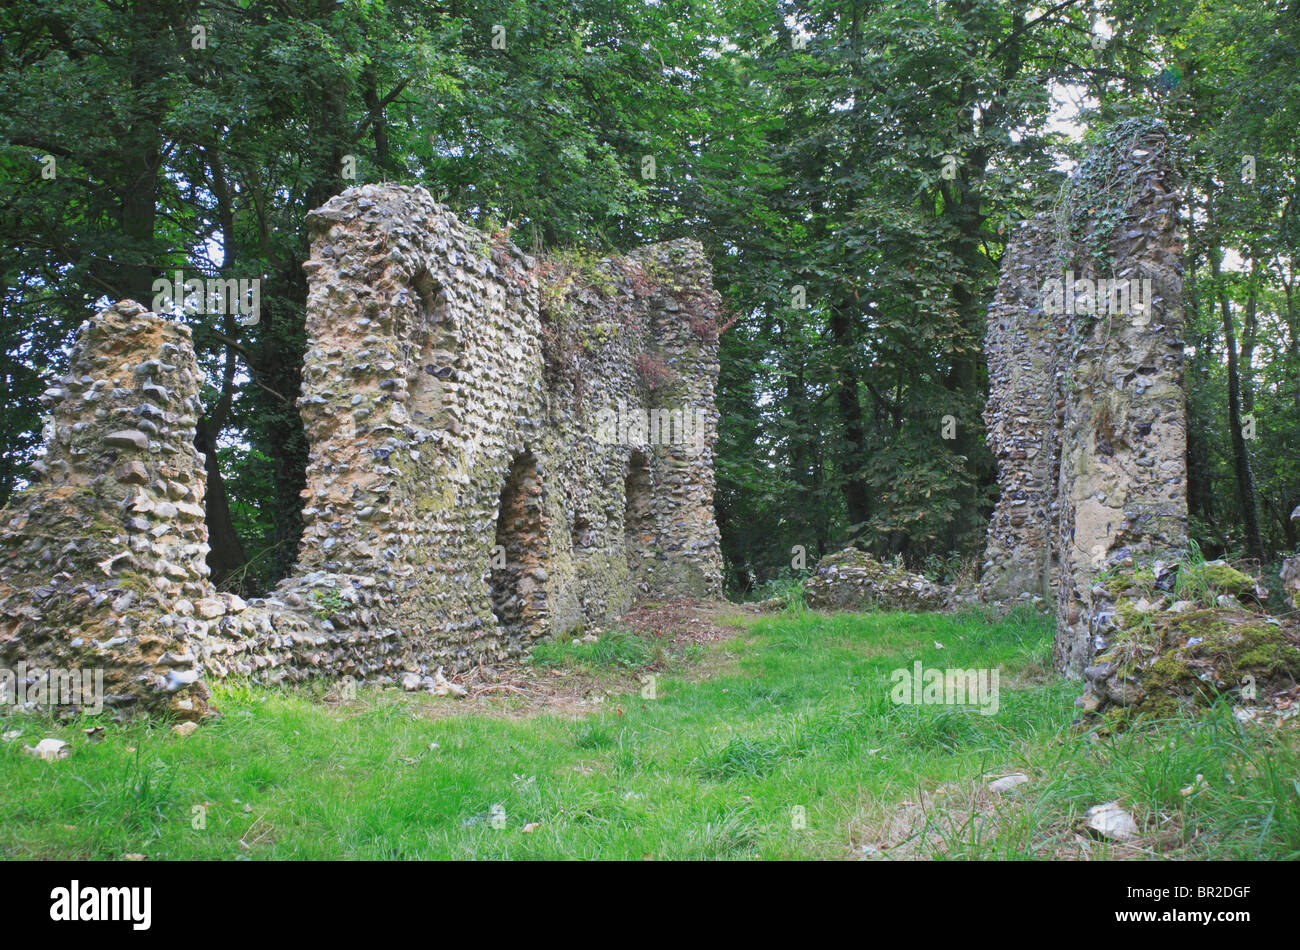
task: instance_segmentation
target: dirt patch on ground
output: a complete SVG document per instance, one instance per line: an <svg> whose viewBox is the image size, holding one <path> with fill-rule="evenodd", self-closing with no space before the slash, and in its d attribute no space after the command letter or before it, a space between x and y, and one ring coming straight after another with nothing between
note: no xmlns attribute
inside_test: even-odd
<svg viewBox="0 0 1300 950"><path fill-rule="evenodd" d="M482 665L447 678L469 692L464 698L433 696L426 692L396 693L419 707L419 714L429 719L468 713L523 718L545 713L574 718L617 705L620 697L640 691L642 671L612 671L590 674L575 670L541 668L518 660L491 666ZM691 646L706 647L740 636L760 613L746 605L685 599L637 604L609 626L623 628L664 641L670 652L681 654ZM714 676L728 665L726 653L708 649L701 660L673 673L692 683ZM348 706L333 688L324 698L330 705ZM646 668L650 672L662 671L658 665ZM604 630L590 630L591 635L600 636Z"/></svg>
<svg viewBox="0 0 1300 950"><path fill-rule="evenodd" d="M1300 725L1300 685L1295 685L1266 693L1258 704L1234 706L1234 714L1239 722L1295 728Z"/></svg>
<svg viewBox="0 0 1300 950"><path fill-rule="evenodd" d="M722 602L704 602L687 599L677 599L663 602L648 602L634 606L619 619L616 625L628 627L636 631L666 638L678 645L691 643L708 644L733 637L748 626L748 622L763 615L753 605Z"/></svg>
<svg viewBox="0 0 1300 950"><path fill-rule="evenodd" d="M754 620L764 614L751 605L722 602L701 602L682 599L659 603L640 604L621 617L619 623L641 633L665 639L673 652L682 653L695 646L699 658L680 668L673 670L674 675L689 683L696 683L722 676L734 670L736 655L725 647L724 642L744 637Z"/></svg>

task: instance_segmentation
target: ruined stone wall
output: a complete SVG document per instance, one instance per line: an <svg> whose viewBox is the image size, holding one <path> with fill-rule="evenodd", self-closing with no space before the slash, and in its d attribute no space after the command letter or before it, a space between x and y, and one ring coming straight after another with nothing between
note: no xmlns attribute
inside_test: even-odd
<svg viewBox="0 0 1300 950"><path fill-rule="evenodd" d="M986 554L980 584L980 598L989 601L1009 601L1031 596L1052 598L1057 570L1056 537L1059 514L1057 495L1064 403L1061 320L1043 308L1041 283L1059 263L1050 219L1042 217L1022 222L1008 242L1001 265L1001 279L989 311L986 350L991 386L984 416L987 438L997 464L1000 495L988 526Z"/></svg>
<svg viewBox="0 0 1300 950"><path fill-rule="evenodd" d="M712 272L700 244L689 240L639 250L633 260L650 273L650 331L646 353L668 369L669 378L652 389L644 379L640 381L640 397L651 413L697 412L701 430L688 439L667 441L648 455L653 490L650 495L655 541L648 543L643 539L643 567L635 581L642 592L662 596L676 592L702 598L721 596L723 580L719 532L711 505L715 489L714 452L719 416L713 399L718 376L716 323L719 301L712 285Z"/></svg>
<svg viewBox="0 0 1300 950"><path fill-rule="evenodd" d="M721 594L720 553L712 509L716 342L697 335L668 292L684 284L712 294L709 271L697 243L679 242L638 252L651 270L626 260L600 262L593 270L600 287L578 278L548 292L544 310L538 274L551 274L504 239L496 242L466 227L419 189L364 187L335 198L308 220L316 233L310 262L309 332L312 342L301 404L311 445L301 565L333 574L372 576L396 601L389 615L410 655L452 667L503 659L538 639L623 611L635 592ZM597 413L617 407L631 415L666 399L684 408L703 407L710 424L702 445L631 445L635 438L602 442ZM651 356L671 369L676 386L650 393L637 361ZM645 477L634 532L625 532L628 485L642 465Z"/></svg>
<svg viewBox="0 0 1300 950"><path fill-rule="evenodd" d="M1019 232L1003 263L1002 281L989 318L990 376L990 441L999 460L999 480L1003 493L991 524L982 590L990 600L1040 590L1045 576L1053 576L1058 618L1054 657L1059 670L1078 678L1094 650L1103 645L1115 611L1096 579L1103 572L1180 556L1186 545L1186 425L1183 383L1180 249L1173 169L1163 129L1147 125L1114 140L1085 164L1085 175L1101 170L1113 204L1100 214L1102 200L1086 190L1097 183L1076 181L1077 202L1056 215L1042 215ZM1102 279L1135 288L1129 306L1099 289ZM1054 278L1060 295L1053 302L1045 287Z"/></svg>
<svg viewBox="0 0 1300 950"><path fill-rule="evenodd" d="M420 188L365 186L350 189L310 215L308 346L299 406L310 445L298 570L266 597L247 601L214 591L206 578L202 459L192 448L199 378L185 327L148 314L138 304L122 303L93 321L58 396L49 480L19 494L4 513L5 565L0 577L5 655L65 655L81 627L118 633L95 657L125 671L124 702L182 689L184 703L202 692L199 673L289 682L320 673L391 681L504 660L543 638L607 620L628 608L637 594L721 596L721 555L713 513L717 300L699 243L681 240L591 264L587 274L540 261L462 224ZM124 542L147 546L154 559L130 569L110 559ZM42 605L71 591L80 597L68 622ZM656 425L636 425L658 410L678 413L663 445ZM40 585L52 568L66 567L70 579L47 597ZM167 682L164 667L180 665L186 683ZM40 513L67 496L67 517ZM682 433L679 421L698 412L701 424ZM76 550L55 553L60 531Z"/></svg>
<svg viewBox="0 0 1300 950"><path fill-rule="evenodd" d="M1114 617L1092 590L1097 573L1183 556L1187 543L1186 409L1184 392L1181 245L1177 232L1178 202L1165 137L1154 132L1132 142L1117 164L1116 173L1132 187L1127 213L1107 242L1115 278L1150 282L1151 298L1127 314L1092 316L1087 313L1068 315L1067 387L1060 483L1061 510L1059 550L1062 569L1058 598L1058 632L1053 652L1059 669L1079 677L1095 649L1101 647ZM1081 280L1103 276L1095 257L1074 260ZM1084 243L1090 243L1097 221L1091 221Z"/></svg>

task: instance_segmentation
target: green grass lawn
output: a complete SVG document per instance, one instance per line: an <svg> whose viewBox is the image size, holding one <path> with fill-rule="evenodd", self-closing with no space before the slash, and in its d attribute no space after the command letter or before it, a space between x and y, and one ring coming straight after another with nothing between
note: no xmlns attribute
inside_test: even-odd
<svg viewBox="0 0 1300 950"><path fill-rule="evenodd" d="M608 676L626 690L582 716L532 712L507 696L484 711L458 709L456 699L365 688L349 703L327 700L326 688L275 690L218 683L213 699L224 716L182 739L162 723L110 724L96 743L84 736L89 718L57 728L25 716L0 720L3 731L23 729L22 739L0 744L0 855L11 858L292 858L841 858L879 851L885 856L1274 858L1300 855L1300 767L1294 728L1238 725L1226 704L1197 719L1148 724L1108 737L1071 725L1078 687L1048 674L1052 622L1029 613L991 622L980 616L790 613L744 621L736 638L674 654L650 638L623 632L590 644L547 645L535 658L538 676L563 668ZM1001 668L1000 706L996 716L958 707L893 704L888 674L918 658L932 667ZM1076 828L1088 806L1118 799L1144 831L1132 845L1083 844ZM48 734L71 741L69 759L44 763L20 751ZM1025 772L1031 781L1000 797L986 790L991 776ZM635 672L659 668L655 699L640 698Z"/></svg>

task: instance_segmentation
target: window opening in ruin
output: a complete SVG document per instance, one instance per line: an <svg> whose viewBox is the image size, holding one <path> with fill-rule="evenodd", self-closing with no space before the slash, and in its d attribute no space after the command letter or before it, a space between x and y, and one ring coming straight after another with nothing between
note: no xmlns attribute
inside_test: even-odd
<svg viewBox="0 0 1300 950"><path fill-rule="evenodd" d="M411 279L411 285L418 302L417 316L421 325L428 325L434 317L441 289L439 285L427 269L422 269Z"/></svg>
<svg viewBox="0 0 1300 950"><path fill-rule="evenodd" d="M453 373L453 367L444 359L435 359L437 328L446 309L446 292L426 269L422 269L412 279L410 285L416 300L416 315L414 339L419 347L411 362L408 379L409 402L408 407L412 419L418 424L426 427L436 425L443 407L444 395L443 381Z"/></svg>
<svg viewBox="0 0 1300 950"><path fill-rule="evenodd" d="M635 450L630 456L628 470L625 481L624 535L629 569L637 573L649 555L655 539L652 505L651 479L648 461L643 453Z"/></svg>
<svg viewBox="0 0 1300 950"><path fill-rule="evenodd" d="M585 515L579 513L574 516L571 528L571 538L572 548L575 554L580 556L594 547L594 540L591 522Z"/></svg>
<svg viewBox="0 0 1300 950"><path fill-rule="evenodd" d="M535 458L530 452L524 452L512 461L501 492L495 534L495 546L492 551L489 585L493 612L501 625L511 635L540 633L546 606L544 559L546 535L543 510L544 496Z"/></svg>

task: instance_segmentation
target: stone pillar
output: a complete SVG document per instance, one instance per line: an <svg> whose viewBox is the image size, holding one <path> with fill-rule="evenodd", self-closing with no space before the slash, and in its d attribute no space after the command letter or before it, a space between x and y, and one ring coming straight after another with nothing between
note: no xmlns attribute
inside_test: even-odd
<svg viewBox="0 0 1300 950"><path fill-rule="evenodd" d="M1185 552L1187 532L1186 416L1183 383L1183 310L1179 236L1168 144L1162 130L1149 128L1106 156L1107 180L1121 183L1130 197L1122 217L1109 234L1098 234L1106 222L1093 212L1082 229L1084 248L1075 254L1063 277L1074 271L1076 294L1089 290L1085 282L1106 279L1126 281L1135 291L1149 280L1149 298L1138 304L1134 292L1128 312L1089 313L1076 303L1066 314L1066 400L1059 488L1061 503L1059 550L1061 565L1055 659L1058 670L1078 678L1095 649L1101 648L1112 618L1107 598L1091 593L1098 574L1115 568L1129 570L1158 559L1176 560Z"/></svg>
<svg viewBox="0 0 1300 950"><path fill-rule="evenodd" d="M1186 426L1183 384L1180 250L1172 166L1165 130L1145 120L1132 120L1113 129L1076 172L1067 201L1052 215L1042 215L1023 225L1008 245L996 296L990 308L987 344L991 391L985 415L989 441L998 462L1001 496L990 524L981 593L987 601L1055 591L1059 622L1053 654L1059 671L1078 678L1093 652L1104 644L1115 609L1097 575L1179 557L1186 547Z"/></svg>
<svg viewBox="0 0 1300 950"><path fill-rule="evenodd" d="M206 710L196 643L206 634L209 619L226 611L207 579L203 456L193 448L201 379L187 327L153 315L138 303L124 300L82 326L65 376L43 396L50 411L45 457L33 465L34 482L14 496L0 519L0 661L9 670L23 662L28 670L102 670L106 705L197 717Z"/></svg>
<svg viewBox="0 0 1300 950"><path fill-rule="evenodd" d="M643 248L635 255L660 277L661 285L651 299L650 320L647 348L672 374L673 383L650 395L651 428L659 428L660 439L650 458L657 537L653 575L647 579L653 592L666 596L722 597L723 577L720 536L714 515L714 457L718 419L714 395L719 370L717 332L720 297L713 288L711 269L700 244L689 239ZM683 438L663 437L664 422L675 427L680 419Z"/></svg>

